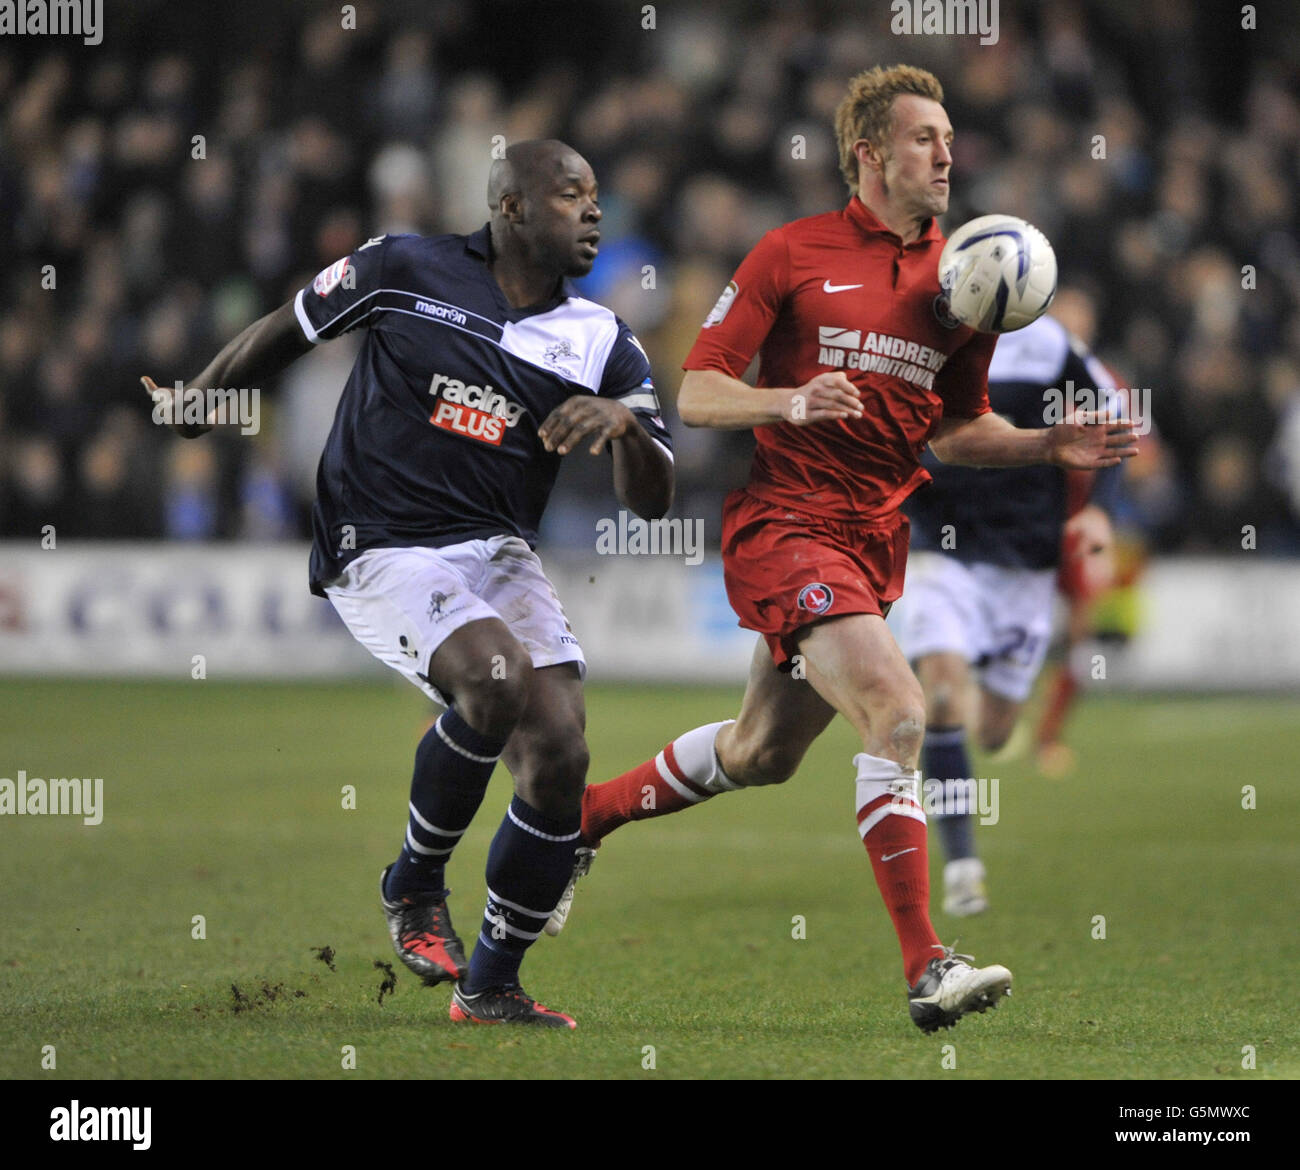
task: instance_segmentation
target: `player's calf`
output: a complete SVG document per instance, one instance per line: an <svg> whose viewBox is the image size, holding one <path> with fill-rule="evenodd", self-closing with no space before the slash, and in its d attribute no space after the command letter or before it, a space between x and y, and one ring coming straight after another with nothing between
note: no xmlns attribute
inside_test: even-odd
<svg viewBox="0 0 1300 1170"><path fill-rule="evenodd" d="M401 852L386 872L384 898L395 903L409 896L442 896L445 868L453 852L479 808L497 760L505 746L504 741L480 733L454 709L446 710L427 732L417 748L408 803L409 816Z"/></svg>
<svg viewBox="0 0 1300 1170"><path fill-rule="evenodd" d="M583 733L584 720L581 683L576 667L566 666L536 670L527 712L506 750L505 760L515 777L517 791L490 847L487 866L488 898L468 973L457 988L467 1002L489 991L517 988L519 969L528 948L541 935L571 876L575 849L580 845L581 792L589 759Z"/></svg>
<svg viewBox="0 0 1300 1170"><path fill-rule="evenodd" d="M716 749L718 759L727 777L740 787L758 787L784 783L795 774L805 753L804 745L776 742L737 723L722 728L718 735Z"/></svg>

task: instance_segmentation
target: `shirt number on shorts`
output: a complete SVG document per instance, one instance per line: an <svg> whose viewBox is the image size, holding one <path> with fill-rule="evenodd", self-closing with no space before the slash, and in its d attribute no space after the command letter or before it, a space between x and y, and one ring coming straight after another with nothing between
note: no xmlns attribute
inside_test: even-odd
<svg viewBox="0 0 1300 1170"><path fill-rule="evenodd" d="M1037 648L1041 641L1041 635L1031 634L1023 627L1009 627L996 632L998 647L989 657L994 660L1004 660L1020 665L1027 665L1032 662Z"/></svg>

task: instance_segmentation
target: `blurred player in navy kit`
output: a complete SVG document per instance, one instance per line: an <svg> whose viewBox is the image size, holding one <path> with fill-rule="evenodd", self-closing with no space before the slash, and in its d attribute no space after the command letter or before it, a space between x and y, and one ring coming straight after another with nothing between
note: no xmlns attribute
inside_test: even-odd
<svg viewBox="0 0 1300 1170"><path fill-rule="evenodd" d="M922 462L931 477L904 505L912 529L905 593L889 620L903 652L912 663L926 698L927 717L921 775L940 784L941 798L930 802L945 857L943 910L954 917L982 913L988 906L984 867L976 853L974 834L977 791L966 743L974 729L984 750L995 751L1008 741L1043 663L1052 633L1055 595L1061 575L1073 590L1095 592L1108 584L1112 539L1109 517L1122 470L1117 466L1093 473L1048 466L978 469L944 465L927 453ZM1045 317L999 339L988 372L991 409L1020 428L1043 428L1064 393L1102 395L1098 405L1117 414L1106 394L1116 385L1113 376L1055 318Z"/></svg>
<svg viewBox="0 0 1300 1170"><path fill-rule="evenodd" d="M381 900L397 955L428 984L455 981L450 1014L454 1021L514 1022L573 1029L573 1018L538 1004L519 987L519 964L556 905L572 871L587 765L582 652L532 546L563 455L580 449L612 452L614 484L621 503L647 519L664 515L673 499L672 454L644 351L627 326L610 311L578 296L566 278L587 275L596 257L601 214L594 175L585 160L560 141L515 143L492 167L488 192L491 222L470 236L379 236L322 272L308 289L243 332L189 385L197 388L257 385L321 341L364 327L365 339L338 407L318 471L311 570L312 592L328 597L361 645L447 708L417 747L404 848L381 879ZM479 806L498 757L512 772L516 793L488 853L488 897L476 948L468 964L447 910L444 867ZM145 378L155 400L173 395ZM188 438L211 427L176 426Z"/></svg>
<svg viewBox="0 0 1300 1170"><path fill-rule="evenodd" d="M1134 452L1130 427L1075 421L1036 431L1017 428L990 411L985 377L996 339L961 326L939 306L938 261L945 241L935 219L948 209L952 133L938 79L922 69L894 65L855 76L835 116L842 173L852 194L845 209L803 219L768 232L741 263L688 354L677 409L688 425L755 430L757 448L748 486L727 496L723 516L723 564L728 597L743 626L761 633L738 717L696 728L672 740L656 758L583 794L583 868L598 841L627 822L679 811L738 788L785 782L838 711L855 727L862 749L853 759L858 830L902 952L910 1017L927 1033L994 1005L1010 988L1011 973L999 964L977 969L940 943L930 920L926 827L916 785L926 710L921 689L883 620L902 590L908 526L898 507L928 477L918 458L927 443L944 460L976 466L1055 465L1088 468L1113 464ZM756 387L740 381L755 353L761 357ZM549 924L557 930L572 898L568 890Z"/></svg>

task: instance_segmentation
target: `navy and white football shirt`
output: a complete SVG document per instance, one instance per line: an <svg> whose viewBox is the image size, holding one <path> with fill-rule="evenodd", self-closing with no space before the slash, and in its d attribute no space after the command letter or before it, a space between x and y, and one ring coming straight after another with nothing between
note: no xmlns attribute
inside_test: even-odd
<svg viewBox="0 0 1300 1170"><path fill-rule="evenodd" d="M1058 565L1067 507L1067 472L1053 465L1004 468L979 468L943 464L927 449L921 461L933 479L910 497L903 506L911 524L911 549L937 550L964 563L984 563L1010 568L1045 569ZM1026 328L999 336L988 372L989 401L993 410L1020 428L1045 428L1050 392L1058 403L1072 386L1074 393L1114 388L1104 367L1056 320L1045 315ZM1119 466L1094 473L1091 501L1111 511L1120 478ZM944 548L943 529L951 524L954 545Z"/></svg>
<svg viewBox="0 0 1300 1170"><path fill-rule="evenodd" d="M536 431L553 409L574 395L589 394L616 399L632 410L643 429L671 455L671 440L662 419L646 353L624 322L562 281L551 301L524 309L512 309L487 266L492 252L488 227L470 235L378 237L327 269L295 297L295 313L307 337L316 343L364 326L367 335L340 400L318 470L310 576L316 594L362 551L374 547L440 546L504 534L518 536L532 545L562 457L544 450Z"/></svg>

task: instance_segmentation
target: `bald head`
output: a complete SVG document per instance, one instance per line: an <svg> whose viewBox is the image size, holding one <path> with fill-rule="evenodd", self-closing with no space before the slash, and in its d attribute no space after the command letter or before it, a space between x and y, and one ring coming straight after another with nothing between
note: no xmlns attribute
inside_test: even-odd
<svg viewBox="0 0 1300 1170"><path fill-rule="evenodd" d="M502 198L509 194L525 199L568 176L577 177L590 173L590 167L578 153L565 143L556 139L539 139L517 143L507 147L504 158L495 160L490 171L487 194L489 207L496 213L500 212Z"/></svg>

